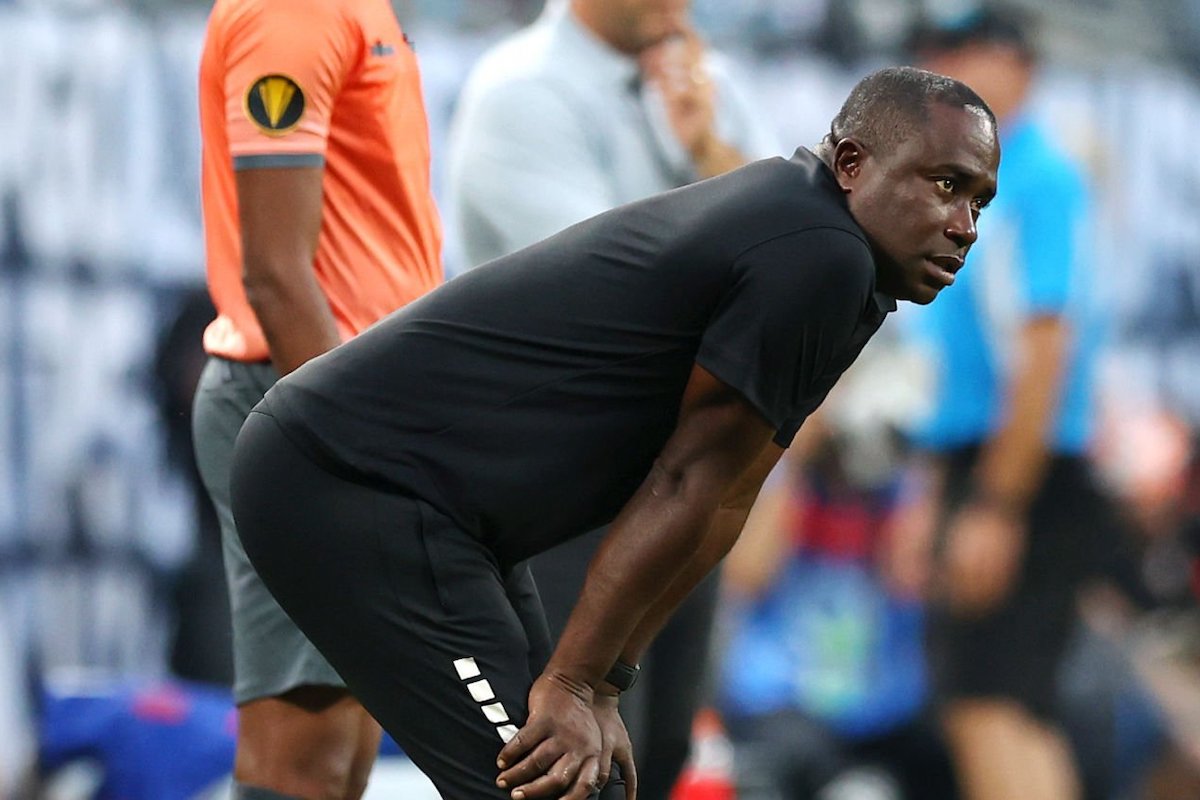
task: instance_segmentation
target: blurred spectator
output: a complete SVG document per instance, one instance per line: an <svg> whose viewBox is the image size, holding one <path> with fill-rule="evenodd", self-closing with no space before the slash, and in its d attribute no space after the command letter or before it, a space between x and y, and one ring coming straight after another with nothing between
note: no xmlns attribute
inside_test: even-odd
<svg viewBox="0 0 1200 800"><path fill-rule="evenodd" d="M903 444L894 425L911 412L904 352L884 341L873 342L819 412L810 418L760 497L742 535L726 561L724 577L729 604L720 696L725 722L736 745L739 796L745 800L861 798L867 800L954 798L954 776L936 728L925 716L927 698L922 600L904 582L895 580L890 526L901 501ZM871 399L888 396L888 407Z"/></svg>
<svg viewBox="0 0 1200 800"><path fill-rule="evenodd" d="M84 761L95 766L91 782L76 789L77 795L95 800L193 800L225 786L233 763L236 720L228 690L176 681L153 682L79 675L57 677L47 682L41 700L40 767L47 785L53 785L56 771Z"/></svg>
<svg viewBox="0 0 1200 800"><path fill-rule="evenodd" d="M1026 113L1025 100L1036 73L1036 60L1022 19L984 8L936 23L918 33L914 47L923 66L965 81L987 101L1000 120L1003 152L997 200L983 213L979 240L955 287L921 315L940 367L935 407L920 437L938 469L931 486L941 524L931 634L931 656L943 723L965 797L971 800L1067 800L1081 796L1080 782L1067 742L1053 719L1057 673L1076 621L1076 590L1111 545L1115 513L1091 477L1085 453L1092 435L1092 364L1098 337L1087 296L1089 195L1080 170Z"/></svg>
<svg viewBox="0 0 1200 800"><path fill-rule="evenodd" d="M57 673L45 681L39 699L37 792L33 796L47 800L229 800L234 797L231 771L234 761L236 714L232 694L228 689L178 680L146 680L86 672ZM439 796L430 781L405 758L393 740L384 736L379 753L381 760L364 800L399 798L406 800L433 800ZM27 795L0 794L6 800L23 800Z"/></svg>
<svg viewBox="0 0 1200 800"><path fill-rule="evenodd" d="M754 158L781 154L763 117L754 113L744 88L734 81L730 64L706 48L689 21L687 0L605 3L588 0L551 0L539 21L489 51L474 68L462 94L450 139L450 198L459 222L451 235L462 240L468 267L507 254L614 206L723 172Z"/></svg>
<svg viewBox="0 0 1200 800"><path fill-rule="evenodd" d="M550 3L536 23L498 45L481 59L467 82L453 129L450 167L452 204L463 252L472 266L513 251L614 206L727 171L752 158L779 154L762 118L755 115L724 61L706 48L691 24L687 0L573 0ZM718 586L714 575L693 592L650 647L638 684L622 697L621 709L637 752L640 797L666 798L687 755L692 718L705 685L709 633ZM587 565L603 533L598 531L534 559L532 566L554 635L559 635L580 591Z"/></svg>

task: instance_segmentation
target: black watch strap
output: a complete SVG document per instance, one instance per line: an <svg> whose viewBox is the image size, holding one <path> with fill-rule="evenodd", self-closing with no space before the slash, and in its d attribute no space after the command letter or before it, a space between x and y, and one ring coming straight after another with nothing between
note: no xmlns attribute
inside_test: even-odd
<svg viewBox="0 0 1200 800"><path fill-rule="evenodd" d="M626 691L634 686L640 672L640 665L629 665L619 660L617 660L606 676L604 680L622 692Z"/></svg>

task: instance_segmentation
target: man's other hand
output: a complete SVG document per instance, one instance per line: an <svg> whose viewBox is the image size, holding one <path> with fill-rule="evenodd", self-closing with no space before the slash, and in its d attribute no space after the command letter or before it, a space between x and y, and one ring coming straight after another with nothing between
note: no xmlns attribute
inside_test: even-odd
<svg viewBox="0 0 1200 800"><path fill-rule="evenodd" d="M1025 527L1020 518L990 505L968 503L952 519L947 535L943 578L946 597L952 612L965 617L981 616L995 610L1013 590L1018 577L1025 550Z"/></svg>
<svg viewBox="0 0 1200 800"><path fill-rule="evenodd" d="M619 713L618 696L597 691L593 704L596 720L601 733L602 747L599 763L601 767L599 782L601 788L608 783L610 766L613 761L620 767L625 786L627 800L635 800L637 780L631 741L624 723Z"/></svg>
<svg viewBox="0 0 1200 800"><path fill-rule="evenodd" d="M529 695L529 716L527 722L500 752L497 763L501 771L496 785L509 790L513 800L545 797L566 800L585 800L600 788L600 757L604 742L593 708L593 689L586 684L555 673L545 673L534 682Z"/></svg>

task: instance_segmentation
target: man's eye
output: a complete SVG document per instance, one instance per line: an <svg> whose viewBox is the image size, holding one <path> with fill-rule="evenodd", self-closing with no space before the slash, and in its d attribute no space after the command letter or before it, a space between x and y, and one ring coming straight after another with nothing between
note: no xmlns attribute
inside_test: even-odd
<svg viewBox="0 0 1200 800"><path fill-rule="evenodd" d="M957 186L956 181L952 178L938 178L935 182L939 189L948 193L953 193Z"/></svg>

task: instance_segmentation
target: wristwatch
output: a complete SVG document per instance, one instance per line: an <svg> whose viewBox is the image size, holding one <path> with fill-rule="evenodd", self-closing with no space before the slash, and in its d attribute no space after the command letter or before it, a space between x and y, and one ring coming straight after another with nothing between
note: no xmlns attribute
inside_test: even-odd
<svg viewBox="0 0 1200 800"><path fill-rule="evenodd" d="M618 659L606 675L604 680L622 692L626 691L634 686L640 673L640 665L629 665Z"/></svg>

